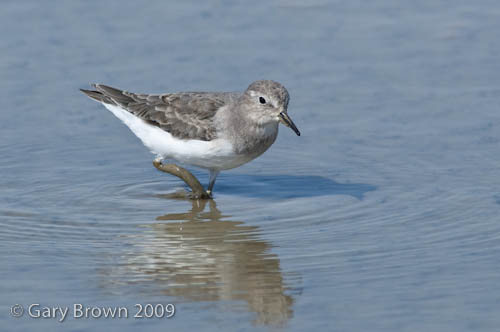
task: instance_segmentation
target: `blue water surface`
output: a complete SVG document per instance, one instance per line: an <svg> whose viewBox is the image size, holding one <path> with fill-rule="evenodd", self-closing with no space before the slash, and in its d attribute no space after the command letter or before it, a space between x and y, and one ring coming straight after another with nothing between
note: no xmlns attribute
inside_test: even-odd
<svg viewBox="0 0 500 332"><path fill-rule="evenodd" d="M284 329L294 331L498 331L500 324L500 143L500 38L500 5L494 1L265 1L168 2L164 1L3 1L0 12L0 322L4 331L138 331L192 330L217 331ZM254 162L219 175L215 189L215 202L176 200L166 195L184 187L180 180L152 168L152 156L134 135L108 111L78 92L94 81L138 92L213 91L242 91L256 79L274 79L285 85L291 94L289 112L303 135L299 137L283 126L274 146ZM177 313L171 318L67 318L61 323L55 318L11 317L10 308L19 303L26 309L34 302L47 307L126 307L133 313L135 304L175 304ZM204 183L208 174L194 170Z"/></svg>

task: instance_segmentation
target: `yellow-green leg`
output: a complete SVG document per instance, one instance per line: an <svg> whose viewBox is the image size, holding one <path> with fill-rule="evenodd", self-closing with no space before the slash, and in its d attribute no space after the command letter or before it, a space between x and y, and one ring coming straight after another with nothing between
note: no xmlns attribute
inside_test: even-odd
<svg viewBox="0 0 500 332"><path fill-rule="evenodd" d="M196 199L212 199L211 190L215 181L216 173L212 184L212 171L211 174L211 187L209 184L209 191L206 191L196 177L192 173L185 169L175 164L162 164L160 160L157 159L153 161L153 165L159 170L171 174L180 178L191 188L192 192L187 195L187 198Z"/></svg>

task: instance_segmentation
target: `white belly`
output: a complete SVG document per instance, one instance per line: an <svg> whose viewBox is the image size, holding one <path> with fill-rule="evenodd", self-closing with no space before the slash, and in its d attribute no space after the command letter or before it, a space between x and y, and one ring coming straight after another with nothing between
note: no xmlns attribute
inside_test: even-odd
<svg viewBox="0 0 500 332"><path fill-rule="evenodd" d="M118 106L102 103L105 107L126 124L151 152L161 158L172 159L185 163L208 169L221 170L234 168L242 165L252 159L235 153L232 144L228 141L224 139L216 139L211 141L193 140L186 140L175 138L169 133L161 129L146 122Z"/></svg>

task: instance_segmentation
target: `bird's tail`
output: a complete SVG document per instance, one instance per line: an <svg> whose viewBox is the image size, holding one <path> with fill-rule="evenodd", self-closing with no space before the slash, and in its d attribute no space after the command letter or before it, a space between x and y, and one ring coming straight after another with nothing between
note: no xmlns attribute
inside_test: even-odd
<svg viewBox="0 0 500 332"><path fill-rule="evenodd" d="M117 105L124 107L135 100L130 97L122 90L111 87L101 84L90 84L97 90L92 90L80 89L82 92L92 99L105 104Z"/></svg>

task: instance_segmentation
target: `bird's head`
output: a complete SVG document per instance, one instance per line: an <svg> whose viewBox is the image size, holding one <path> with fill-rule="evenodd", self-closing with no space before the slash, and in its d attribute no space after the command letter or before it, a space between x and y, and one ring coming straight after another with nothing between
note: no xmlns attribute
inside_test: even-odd
<svg viewBox="0 0 500 332"><path fill-rule="evenodd" d="M278 123L280 122L290 128L300 137L300 133L292 120L287 113L287 109L289 100L289 94L285 87L279 83L271 80L260 80L252 83L247 89L244 94L244 98L247 103L250 103L252 108L261 111L259 112L253 112L253 115L257 121L263 123L263 124L273 122Z"/></svg>

